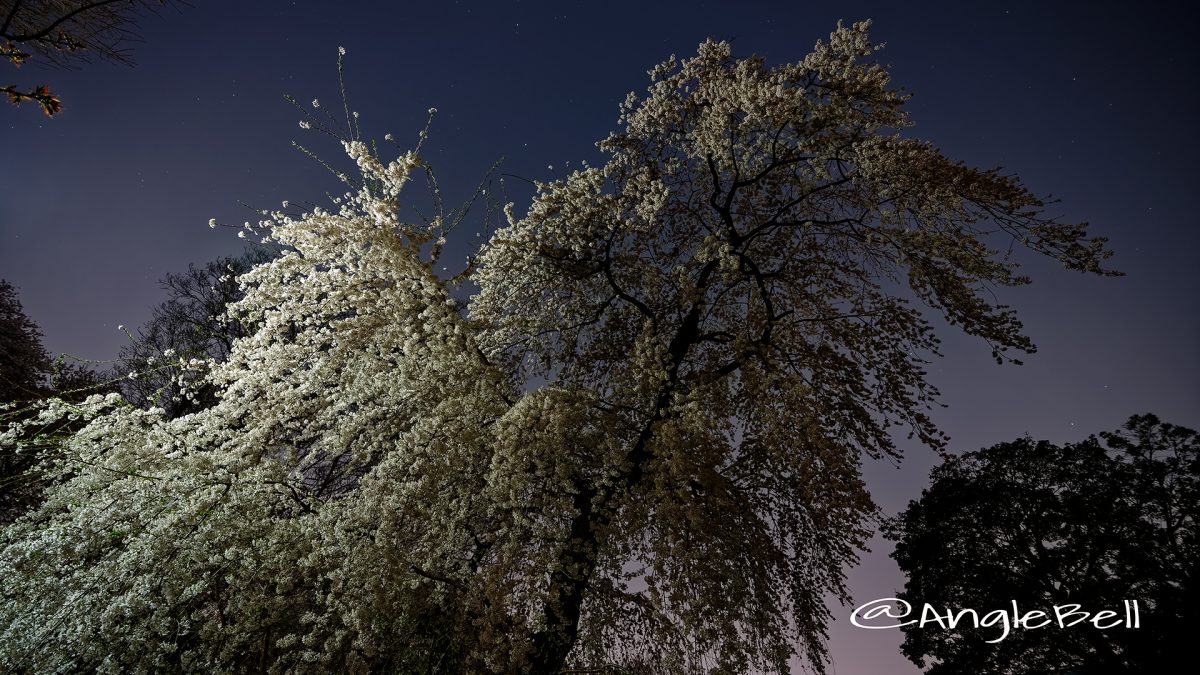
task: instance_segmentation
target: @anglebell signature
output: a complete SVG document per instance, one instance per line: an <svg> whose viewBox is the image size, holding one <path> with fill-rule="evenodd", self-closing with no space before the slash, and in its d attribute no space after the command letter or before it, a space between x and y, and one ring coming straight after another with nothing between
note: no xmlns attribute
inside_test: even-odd
<svg viewBox="0 0 1200 675"><path fill-rule="evenodd" d="M937 608L925 602L915 619L912 604L900 598L881 598L861 604L850 614L850 621L855 627L873 630L893 629L911 626L923 628L933 625L949 630L963 627L975 629L996 627L1002 632L998 637L985 641L990 644L1002 641L1015 629L1036 629L1049 627L1066 628L1077 626L1089 626L1102 630L1117 628L1140 629L1140 608L1137 600L1123 600L1122 610L1105 609L1093 612L1084 610L1080 604L1070 603L1054 606L1047 610L1022 610L1016 600L1011 600L1011 608L989 610Z"/></svg>

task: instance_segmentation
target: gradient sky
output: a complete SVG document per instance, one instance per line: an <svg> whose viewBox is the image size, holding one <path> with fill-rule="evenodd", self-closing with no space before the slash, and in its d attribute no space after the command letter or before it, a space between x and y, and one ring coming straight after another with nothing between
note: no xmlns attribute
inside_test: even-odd
<svg viewBox="0 0 1200 675"><path fill-rule="evenodd" d="M1065 442L1119 426L1130 414L1150 411L1171 422L1200 428L1199 229L1196 222L1198 53L1189 11L1145 3L1102 3L510 2L483 3L247 2L194 0L196 5L144 19L133 68L100 62L74 71L39 70L33 63L5 77L26 86L46 82L64 101L65 111L51 121L32 106L0 108L0 276L18 286L27 313L43 328L47 349L100 360L113 358L125 338L116 326L137 327L164 296L156 283L164 274L241 250L233 231L206 227L209 218L236 223L255 218L243 205L274 208L284 199L319 201L339 184L289 145L295 138L333 159L341 152L332 142L298 128L299 115L281 97L337 105L336 48L346 47L348 97L371 138L391 132L404 144L414 141L430 106L439 108L427 150L450 201L464 198L498 157L510 173L541 180L564 174L564 163L601 160L592 144L613 128L624 95L647 86L646 70L672 53L687 57L705 37L731 39L737 56L759 53L771 63L798 60L837 23L871 18L896 84L911 92L912 134L933 141L949 155L980 167L1004 166L1037 193L1060 199L1053 212L1092 223L1094 233L1109 237L1122 278L1089 278L1031 258L1032 286L1004 291L999 300L1016 308L1040 350L1020 367L995 365L986 346L943 331L945 356L929 369L948 407L934 412L958 450L970 450L1023 435ZM839 675L918 672L898 653L899 633L849 628L847 607L832 628L833 670ZM919 495L935 457L912 443L903 467L872 463L865 468L874 495L889 513ZM878 543L850 579L857 601L889 596L904 583L885 542ZM459 260L478 239L466 225L451 249ZM528 205L528 193L512 192L519 214Z"/></svg>

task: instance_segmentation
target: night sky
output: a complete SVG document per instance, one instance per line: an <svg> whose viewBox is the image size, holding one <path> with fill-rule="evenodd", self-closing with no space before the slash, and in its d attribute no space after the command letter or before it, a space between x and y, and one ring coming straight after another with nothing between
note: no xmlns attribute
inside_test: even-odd
<svg viewBox="0 0 1200 675"><path fill-rule="evenodd" d="M322 168L290 147L296 139L334 160L341 151L331 140L298 128L299 113L282 100L285 93L340 110L335 63L338 45L347 48L347 96L369 138L391 133L406 147L415 141L431 105L439 109L426 151L451 202L465 198L499 157L505 172L542 181L565 174L582 160L603 161L593 145L615 127L618 102L647 86L646 70L673 53L685 58L707 37L730 39L738 57L758 53L772 63L800 60L838 21L871 18L896 84L911 92L912 134L932 141L953 158L1017 173L1034 192L1059 198L1052 212L1092 223L1093 233L1109 237L1122 278L1087 277L1027 256L1033 285L1003 291L999 299L1017 309L1039 350L1021 366L997 366L985 344L943 331L945 357L931 365L930 376L948 406L933 413L958 450L971 450L1024 435L1062 442L1118 427L1132 413L1153 412L1169 422L1200 428L1199 229L1196 222L1198 53L1189 13L1146 3L733 3L499 2L493 3L197 2L143 19L133 68L102 62L63 72L29 65L5 77L24 86L47 82L64 101L64 113L48 120L33 105L0 107L0 276L17 285L27 313L41 326L49 351L110 360L126 338L116 326L136 327L164 297L156 282L165 274L242 250L233 230L208 228L209 217L232 224L256 218L244 205L271 209L284 200L320 202L340 185ZM900 633L849 628L847 607L831 631L835 673L917 673L898 652ZM935 456L910 441L902 469L881 462L865 467L873 494L889 514L919 495ZM857 601L890 596L904 581L879 540L850 579ZM447 259L461 259L480 241L476 220L457 231ZM528 205L529 188L509 180L518 214Z"/></svg>

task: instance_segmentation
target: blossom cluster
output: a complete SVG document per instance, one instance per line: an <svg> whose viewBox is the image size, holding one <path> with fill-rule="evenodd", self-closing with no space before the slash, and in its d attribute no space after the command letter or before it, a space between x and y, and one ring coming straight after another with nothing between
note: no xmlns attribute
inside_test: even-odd
<svg viewBox="0 0 1200 675"><path fill-rule="evenodd" d="M693 57L656 66L646 97L628 96L616 131L600 144L610 160L542 184L523 218L508 204L508 223L485 244L472 270L478 293L462 304L432 268L451 226L440 217L418 226L401 219L402 189L425 165L418 146L387 161L354 133L342 146L360 175L332 206L297 215L275 210L239 229L283 250L235 279L245 294L228 312L250 329L220 362L161 355L217 393L214 405L176 418L102 397L74 406L51 401L32 425L74 415L81 424L42 471L49 488L44 507L0 532L0 668L16 671L337 671L560 672L570 664L615 663L652 672L785 672L796 655L821 668L828 598L847 600L844 571L867 542L876 510L860 474L862 456L899 456L894 426L939 449L946 442L927 414L937 395L924 369L939 343L918 303L1001 351L1033 349L1012 312L991 302L990 287L1023 283L1003 251L1015 242L1093 272L1107 253L1082 227L1042 216L1041 203L1013 178L953 163L929 144L898 137L908 118L863 23L840 27L800 62L768 67L761 58L734 59L729 43L705 41ZM24 428L0 435L0 450L21 446ZM998 231L1008 247L984 243Z"/></svg>

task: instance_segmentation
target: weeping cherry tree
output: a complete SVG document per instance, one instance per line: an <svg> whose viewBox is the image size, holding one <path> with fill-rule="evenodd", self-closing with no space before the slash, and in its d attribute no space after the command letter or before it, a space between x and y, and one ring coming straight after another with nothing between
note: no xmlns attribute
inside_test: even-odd
<svg viewBox="0 0 1200 675"><path fill-rule="evenodd" d="M180 418L135 408L114 395L74 405L52 401L39 419L73 415L92 421L66 438L46 506L4 531L0 551L0 664L11 670L211 670L556 673L567 667L607 664L642 673L786 671L796 655L822 669L828 598L848 599L843 570L862 550L878 514L860 476L863 457L899 456L897 429L938 450L946 441L927 414L937 395L923 368L938 347L928 313L988 343L999 362L1034 348L1012 311L991 301L992 288L1026 283L1011 252L1025 248L1095 274L1109 252L1079 224L1060 222L1015 177L950 161L929 143L906 137L905 95L894 90L862 23L839 28L800 62L770 66L761 58L734 59L728 43L704 42L696 56L654 67L649 91L624 101L618 130L600 143L608 162L538 186L531 208L489 239L469 271L478 293L460 302L432 266L445 243L445 220L415 226L400 219L400 188L425 164L415 150L388 162L353 134L343 145L363 175L331 210L269 215L258 227L284 251L238 278L245 296L229 310L249 330L219 363L184 361L216 403Z"/></svg>

